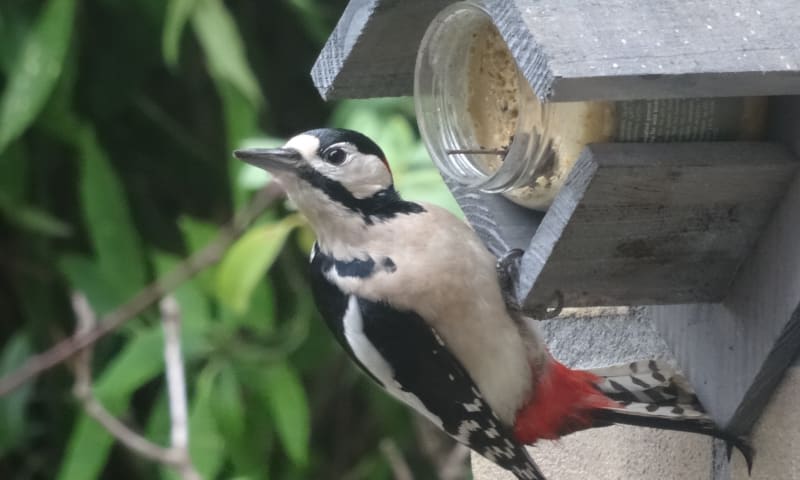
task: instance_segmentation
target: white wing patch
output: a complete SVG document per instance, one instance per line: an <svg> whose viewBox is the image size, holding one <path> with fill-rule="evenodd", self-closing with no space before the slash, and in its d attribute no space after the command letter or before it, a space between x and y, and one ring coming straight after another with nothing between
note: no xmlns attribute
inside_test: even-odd
<svg viewBox="0 0 800 480"><path fill-rule="evenodd" d="M367 337L363 330L363 320L357 297L350 295L343 322L345 337L353 353L369 372L382 382L388 392L395 397L425 416L440 428L443 428L441 418L429 411L417 396L412 393L402 390L401 386L395 379L393 369Z"/></svg>

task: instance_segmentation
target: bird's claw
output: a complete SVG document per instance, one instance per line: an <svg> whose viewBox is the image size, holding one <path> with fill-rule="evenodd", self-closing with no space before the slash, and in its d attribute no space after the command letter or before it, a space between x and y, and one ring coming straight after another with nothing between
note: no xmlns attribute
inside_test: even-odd
<svg viewBox="0 0 800 480"><path fill-rule="evenodd" d="M517 289L520 272L520 264L524 251L520 249L513 249L500 256L496 263L496 270L502 294L508 310L514 314L541 320L554 318L560 314L564 305L564 297L561 291L556 290L553 295L553 301L546 304L535 305L533 308L523 308L518 299L517 294Z"/></svg>
<svg viewBox="0 0 800 480"><path fill-rule="evenodd" d="M519 302L517 298L517 285L519 277L519 264L524 251L520 249L513 249L500 256L496 263L496 270L502 294L508 310L517 312L521 310Z"/></svg>
<svg viewBox="0 0 800 480"><path fill-rule="evenodd" d="M547 304L539 304L531 308L523 310L523 313L532 318L540 320L544 320L551 319L559 315L563 309L564 305L564 294L559 290L554 290L552 298L553 300Z"/></svg>

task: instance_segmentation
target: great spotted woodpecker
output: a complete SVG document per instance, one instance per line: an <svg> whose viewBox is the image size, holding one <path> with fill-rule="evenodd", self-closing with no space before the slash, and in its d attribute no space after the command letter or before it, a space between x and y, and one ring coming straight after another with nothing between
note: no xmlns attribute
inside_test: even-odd
<svg viewBox="0 0 800 480"><path fill-rule="evenodd" d="M282 148L237 150L234 156L271 172L318 234L310 259L314 298L320 312L336 339L365 373L392 395L418 411L459 442L514 473L518 479L541 480L545 479L523 446L541 439L552 439L590 427L620 423L702 433L722 438L750 457L749 447L740 439L717 429L700 407L690 388L666 365L651 360L594 372L571 370L552 358L535 327L510 306L497 274L496 261L465 222L438 206L404 201L395 190L390 168L381 149L363 134L343 129L315 129L293 137Z"/></svg>

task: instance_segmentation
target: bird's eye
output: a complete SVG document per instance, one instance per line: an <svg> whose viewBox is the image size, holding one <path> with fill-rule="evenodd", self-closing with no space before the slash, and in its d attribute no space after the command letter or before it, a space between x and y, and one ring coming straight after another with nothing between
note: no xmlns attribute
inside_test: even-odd
<svg viewBox="0 0 800 480"><path fill-rule="evenodd" d="M337 148L332 148L325 151L323 155L324 160L328 163L335 165L339 165L343 163L347 156L346 152L344 150Z"/></svg>

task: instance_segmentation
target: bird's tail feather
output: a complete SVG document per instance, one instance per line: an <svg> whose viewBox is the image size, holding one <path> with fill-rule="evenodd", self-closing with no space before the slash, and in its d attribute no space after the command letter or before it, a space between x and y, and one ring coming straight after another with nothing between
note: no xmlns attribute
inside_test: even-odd
<svg viewBox="0 0 800 480"><path fill-rule="evenodd" d="M596 384L600 391L619 404L619 408L607 408L596 411L594 418L594 426L622 424L704 434L724 440L729 448L736 447L744 456L750 469L752 465L753 449L746 439L721 430L706 413L691 386L682 374L670 365L664 362L649 360L622 365L589 370L592 374L597 375L602 380Z"/></svg>

